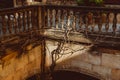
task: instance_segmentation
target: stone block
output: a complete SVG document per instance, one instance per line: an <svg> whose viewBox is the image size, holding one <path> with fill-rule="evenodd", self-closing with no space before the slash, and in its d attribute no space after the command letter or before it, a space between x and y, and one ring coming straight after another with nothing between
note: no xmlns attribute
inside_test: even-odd
<svg viewBox="0 0 120 80"><path fill-rule="evenodd" d="M1 59L1 60L5 62L5 61L9 61L11 59L16 57L18 53L17 51L13 51L9 49L6 49L6 54L8 54Z"/></svg>
<svg viewBox="0 0 120 80"><path fill-rule="evenodd" d="M113 69L112 72L112 76L111 74L112 80L120 80L120 69Z"/></svg>
<svg viewBox="0 0 120 80"><path fill-rule="evenodd" d="M2 71L3 67L2 63L1 65L0 63L0 73Z"/></svg>
<svg viewBox="0 0 120 80"><path fill-rule="evenodd" d="M72 59L75 59L77 61L81 61L85 62L96 65L100 65L101 63L101 56L99 55L92 55L89 53L85 51L81 51L83 52L79 51L79 55L78 55Z"/></svg>
<svg viewBox="0 0 120 80"><path fill-rule="evenodd" d="M109 78L111 74L111 69L106 67L102 66L93 65L92 71L93 71L98 74L105 78Z"/></svg>
<svg viewBox="0 0 120 80"><path fill-rule="evenodd" d="M3 77L5 78L1 80L14 80L14 79L13 75L15 74L11 74L5 77Z"/></svg>
<svg viewBox="0 0 120 80"><path fill-rule="evenodd" d="M34 56L35 53L33 49L32 51L28 52L30 53L26 55L28 55L28 62L31 62L35 60L35 54Z"/></svg>
<svg viewBox="0 0 120 80"><path fill-rule="evenodd" d="M26 46L26 50L28 50L28 51L32 49L33 45L31 44Z"/></svg>
<svg viewBox="0 0 120 80"><path fill-rule="evenodd" d="M28 63L28 56L29 54L25 55L22 55L20 58L16 59L15 64L16 71L22 68L24 68L24 65L25 67Z"/></svg>
<svg viewBox="0 0 120 80"><path fill-rule="evenodd" d="M76 61L72 61L71 65L73 65L70 67L77 67L81 69L91 70L92 68L92 64L86 63L88 62Z"/></svg>
<svg viewBox="0 0 120 80"><path fill-rule="evenodd" d="M32 62L26 65L28 73L28 75L33 75L34 74L35 66L36 68L36 63L37 62L33 61Z"/></svg>
<svg viewBox="0 0 120 80"><path fill-rule="evenodd" d="M36 64L35 69L40 69L41 67L41 59L40 58L36 58L35 62L36 60Z"/></svg>
<svg viewBox="0 0 120 80"><path fill-rule="evenodd" d="M0 78L0 80L3 80L4 79L1 75ZM1 74L1 73L0 72L0 74Z"/></svg>
<svg viewBox="0 0 120 80"><path fill-rule="evenodd" d="M29 76L28 69L27 71L27 66L28 65L24 66L25 67L21 69L22 73L21 77L22 79L23 80Z"/></svg>
<svg viewBox="0 0 120 80"><path fill-rule="evenodd" d="M120 69L120 55L111 54L107 54L103 53L102 56L102 65L107 67Z"/></svg>
<svg viewBox="0 0 120 80"><path fill-rule="evenodd" d="M100 65L101 63L101 56L99 55L94 55L88 54L88 62L95 65Z"/></svg>
<svg viewBox="0 0 120 80"><path fill-rule="evenodd" d="M64 68L70 68L71 66L71 61L73 60L66 60L60 63L57 63L56 68L58 68L62 66L62 68L66 69Z"/></svg>
<svg viewBox="0 0 120 80"><path fill-rule="evenodd" d="M12 80L22 80L22 75L23 75L21 70L17 70L19 71L16 71L14 75L14 79Z"/></svg>
<svg viewBox="0 0 120 80"><path fill-rule="evenodd" d="M0 76L4 77L8 77L6 76L13 74L15 70L15 64L11 63L9 64L4 66L4 65L1 66L2 70L0 72Z"/></svg>
<svg viewBox="0 0 120 80"><path fill-rule="evenodd" d="M72 58L77 61L81 61L88 62L89 61L88 54L87 52L83 52L82 50L82 52L80 51L76 53L80 53L76 56ZM73 55L74 55L74 54L73 53Z"/></svg>
<svg viewBox="0 0 120 80"><path fill-rule="evenodd" d="M41 56L41 46L38 46L34 48L34 54L36 58L40 56Z"/></svg>

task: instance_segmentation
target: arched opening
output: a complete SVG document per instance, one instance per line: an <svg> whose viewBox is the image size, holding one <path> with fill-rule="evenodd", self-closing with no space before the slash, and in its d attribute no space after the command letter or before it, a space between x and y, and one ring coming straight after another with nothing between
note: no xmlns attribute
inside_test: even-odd
<svg viewBox="0 0 120 80"><path fill-rule="evenodd" d="M58 70L60 71L55 71L53 75L53 80L101 80L94 77L84 74L77 72L70 71Z"/></svg>
<svg viewBox="0 0 120 80"><path fill-rule="evenodd" d="M53 75L53 79L51 80L99 80L101 79L95 78L95 77L84 74L77 72L72 71L58 70L59 71L54 71L52 77ZM40 80L37 78L40 78L40 76L36 75L33 76L26 79L27 80Z"/></svg>

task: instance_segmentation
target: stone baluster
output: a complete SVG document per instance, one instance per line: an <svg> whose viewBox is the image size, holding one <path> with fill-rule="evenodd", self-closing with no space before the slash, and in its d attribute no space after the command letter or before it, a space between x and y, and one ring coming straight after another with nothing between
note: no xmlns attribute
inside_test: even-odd
<svg viewBox="0 0 120 80"><path fill-rule="evenodd" d="M92 27L93 23L93 13L92 12L88 12L87 16L88 20L88 31L91 32L92 32L92 31L93 27L92 29L93 25Z"/></svg>
<svg viewBox="0 0 120 80"><path fill-rule="evenodd" d="M111 12L111 14L110 12L108 16L109 24L109 28L108 26L107 32L113 32L113 27L115 16L115 14Z"/></svg>
<svg viewBox="0 0 120 80"><path fill-rule="evenodd" d="M73 23L74 21L73 26L75 27L75 31L78 31L79 29L79 12L75 11L74 14L75 17ZM74 23L75 23L75 24L74 25Z"/></svg>
<svg viewBox="0 0 120 80"><path fill-rule="evenodd" d="M2 15L2 27L3 37L7 32L7 27L6 23L7 19L6 15Z"/></svg>
<svg viewBox="0 0 120 80"><path fill-rule="evenodd" d="M47 27L50 27L50 11L51 10L47 9Z"/></svg>
<svg viewBox="0 0 120 80"><path fill-rule="evenodd" d="M26 12L25 11L21 13L23 13L23 28L25 32L26 30Z"/></svg>
<svg viewBox="0 0 120 80"><path fill-rule="evenodd" d="M85 32L87 35L88 29L88 20L87 13L84 18L85 24Z"/></svg>
<svg viewBox="0 0 120 80"><path fill-rule="evenodd" d="M22 24L21 13L18 13L18 24L19 32L22 32L22 29L21 31L22 27Z"/></svg>
<svg viewBox="0 0 120 80"><path fill-rule="evenodd" d="M16 14L13 14L13 24L14 26L13 27L15 31L15 33L18 33L18 28L17 23Z"/></svg>
<svg viewBox="0 0 120 80"><path fill-rule="evenodd" d="M55 28L58 29L59 20L58 16L59 16L58 10L55 10L56 14L55 15Z"/></svg>
<svg viewBox="0 0 120 80"><path fill-rule="evenodd" d="M49 19L50 23L50 27L52 28L52 18L53 20L52 10L49 9L50 13L49 15L50 21Z"/></svg>
<svg viewBox="0 0 120 80"><path fill-rule="evenodd" d="M10 17L10 14L8 14L8 30L11 35L13 31L12 30L12 21Z"/></svg>
<svg viewBox="0 0 120 80"><path fill-rule="evenodd" d="M107 22L107 12L106 14L105 12L101 14L102 27L101 30L102 32L106 32L106 28L105 25Z"/></svg>
<svg viewBox="0 0 120 80"><path fill-rule="evenodd" d="M27 27L29 31L30 29L30 23L31 25L30 19L31 21L30 11L27 11L26 15L27 19Z"/></svg>
<svg viewBox="0 0 120 80"><path fill-rule="evenodd" d="M78 16L74 14L73 18L72 27L73 31L77 31L76 25L77 21L76 23L77 17Z"/></svg>
<svg viewBox="0 0 120 80"><path fill-rule="evenodd" d="M95 26L93 30L96 34L97 33L101 32L102 24L101 17L101 13L97 11L95 11L94 14L93 23Z"/></svg>
<svg viewBox="0 0 120 80"><path fill-rule="evenodd" d="M112 29L113 29L112 32L115 36L115 32L117 25L117 15L118 14L114 13L114 17Z"/></svg>
<svg viewBox="0 0 120 80"><path fill-rule="evenodd" d="M79 22L79 26L80 32L83 32L83 28L82 27L84 24L83 17L82 13L80 13Z"/></svg>
<svg viewBox="0 0 120 80"><path fill-rule="evenodd" d="M34 29L34 24L35 26L34 21L35 23L34 18L34 10L32 8L31 13L31 29Z"/></svg>
<svg viewBox="0 0 120 80"><path fill-rule="evenodd" d="M61 27L63 31L66 25L66 18L65 20L66 16L66 11L63 9L61 13Z"/></svg>
<svg viewBox="0 0 120 80"><path fill-rule="evenodd" d="M98 24L97 22L99 31L101 33L102 26L101 13L102 12L97 12L97 14Z"/></svg>
<svg viewBox="0 0 120 80"><path fill-rule="evenodd" d="M107 33L109 26L109 13L107 13L107 19L106 17L107 21L105 25L106 31Z"/></svg>
<svg viewBox="0 0 120 80"><path fill-rule="evenodd" d="M55 28L56 26L55 27L56 23L56 18L55 20L56 16L56 10L54 8L52 11L52 27Z"/></svg>
<svg viewBox="0 0 120 80"><path fill-rule="evenodd" d="M65 24L67 24L66 28L68 31L71 27L72 29L71 24L72 24L71 21L71 17L72 13L71 15L69 9L67 12L67 23Z"/></svg>
<svg viewBox="0 0 120 80"><path fill-rule="evenodd" d="M35 29L38 30L39 28L38 21L39 23L38 18L38 9L35 8L34 10L35 14L34 16L35 20ZM45 24L47 22L45 18ZM45 12L45 16L46 18L46 14ZM45 25L46 27L46 24Z"/></svg>
<svg viewBox="0 0 120 80"><path fill-rule="evenodd" d="M116 16L117 21L117 25L115 31L115 32L117 35L120 34L120 14L119 12Z"/></svg>
<svg viewBox="0 0 120 80"><path fill-rule="evenodd" d="M61 28L61 11L63 11L59 9L58 12L58 28Z"/></svg>

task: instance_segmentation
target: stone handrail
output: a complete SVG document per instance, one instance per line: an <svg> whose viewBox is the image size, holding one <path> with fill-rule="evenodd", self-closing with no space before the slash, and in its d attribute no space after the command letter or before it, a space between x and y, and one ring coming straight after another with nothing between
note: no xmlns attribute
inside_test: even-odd
<svg viewBox="0 0 120 80"><path fill-rule="evenodd" d="M24 6L22 7L11 8L9 9L0 10L0 37L3 41L4 40L6 36L7 37L14 35L20 34L26 32L28 32L32 30L37 30L39 27L38 20L39 22L38 17L39 14L38 13L39 8L38 10L38 6Z"/></svg>
<svg viewBox="0 0 120 80"><path fill-rule="evenodd" d="M42 4L44 5L34 5L26 6L10 9L0 10L0 36L2 39L6 36L19 34L35 30L40 30L38 29L43 28L58 29L64 31L68 31L77 32L85 35L86 38L90 38L91 39L96 43L94 44L105 43L112 45L116 45L120 44L119 42L120 38L120 7L104 7L86 6L79 6L61 5L46 5Z"/></svg>
<svg viewBox="0 0 120 80"><path fill-rule="evenodd" d="M86 6L79 6L61 5L45 5L45 10L47 15L46 16L46 22L47 22L45 26L46 27L48 28L59 29L66 31L66 30L69 31L82 33L88 38L90 38L96 43L94 44L105 43L112 45L116 45L119 44L120 36L120 7L110 7L108 6L104 7Z"/></svg>

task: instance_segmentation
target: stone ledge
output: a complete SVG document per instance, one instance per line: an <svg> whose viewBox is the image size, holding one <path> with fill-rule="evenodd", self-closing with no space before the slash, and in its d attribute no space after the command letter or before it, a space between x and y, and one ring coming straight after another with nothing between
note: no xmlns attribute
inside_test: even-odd
<svg viewBox="0 0 120 80"><path fill-rule="evenodd" d="M99 66L93 65L92 68L92 70L98 74L99 74L106 78L109 78L111 74L111 69L103 66Z"/></svg>

